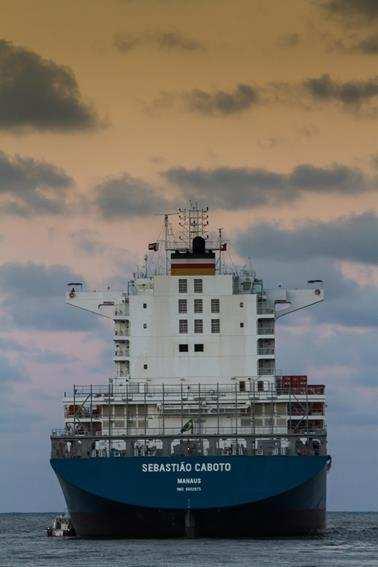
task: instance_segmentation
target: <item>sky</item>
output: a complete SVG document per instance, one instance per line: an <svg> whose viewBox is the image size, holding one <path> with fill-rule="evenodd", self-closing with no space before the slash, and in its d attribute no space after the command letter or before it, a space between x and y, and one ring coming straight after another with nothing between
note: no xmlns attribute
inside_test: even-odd
<svg viewBox="0 0 378 567"><path fill-rule="evenodd" d="M278 325L278 367L285 373L309 374L310 383L324 383L327 387L329 446L334 461L329 477L328 505L330 510L378 510L378 421L377 412L378 396L378 247L378 2L374 0L83 0L67 0L63 3L46 0L1 0L0 71L0 315L0 512L64 510L62 494L49 466L49 431L63 424L61 397L75 383L105 383L112 372L110 326L90 315L64 305L65 283L84 280L91 289L124 284L160 231L160 213L195 199L210 205L212 227L222 226L235 264L244 265L249 259L268 287L282 284L299 287L311 277L325 280L326 300L323 305L281 319Z"/></svg>

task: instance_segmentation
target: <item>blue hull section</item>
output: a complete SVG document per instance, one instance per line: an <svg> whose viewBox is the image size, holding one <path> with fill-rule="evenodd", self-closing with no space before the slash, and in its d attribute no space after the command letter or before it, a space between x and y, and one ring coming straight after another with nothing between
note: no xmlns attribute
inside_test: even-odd
<svg viewBox="0 0 378 567"><path fill-rule="evenodd" d="M74 459L53 459L51 463L60 481L77 534L85 536L140 536L144 537L197 535L222 537L279 534L288 535L318 531L324 528L326 500L326 471L328 458L323 456L245 456L215 457L146 457Z"/></svg>

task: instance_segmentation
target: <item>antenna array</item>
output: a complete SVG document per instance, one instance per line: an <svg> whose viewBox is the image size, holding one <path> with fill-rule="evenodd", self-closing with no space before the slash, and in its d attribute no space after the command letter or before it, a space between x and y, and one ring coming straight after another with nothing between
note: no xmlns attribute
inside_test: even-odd
<svg viewBox="0 0 378 567"><path fill-rule="evenodd" d="M207 233L209 224L208 217L208 206L202 206L197 202L189 201L189 206L187 207L178 209L179 219L179 225L180 229L179 238L186 246L190 247L193 239L197 236L201 236L205 238L209 238Z"/></svg>

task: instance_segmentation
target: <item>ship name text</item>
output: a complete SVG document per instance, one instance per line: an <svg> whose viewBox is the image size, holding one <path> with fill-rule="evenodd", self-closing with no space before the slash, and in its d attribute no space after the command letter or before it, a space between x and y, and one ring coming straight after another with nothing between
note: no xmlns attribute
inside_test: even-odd
<svg viewBox="0 0 378 567"><path fill-rule="evenodd" d="M231 463L225 462L204 462L202 463L198 462L193 464L186 462L180 462L176 463L143 463L141 466L143 472L193 472L191 471L200 472L231 472Z"/></svg>

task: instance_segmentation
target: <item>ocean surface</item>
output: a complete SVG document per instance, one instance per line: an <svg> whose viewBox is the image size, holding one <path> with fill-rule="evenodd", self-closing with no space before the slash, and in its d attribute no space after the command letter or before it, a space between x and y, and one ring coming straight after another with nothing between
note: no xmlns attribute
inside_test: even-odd
<svg viewBox="0 0 378 567"><path fill-rule="evenodd" d="M126 566L145 567L166 566L211 567L232 565L237 566L250 566L341 567L378 567L378 513L353 513L335 512L329 514L327 531L322 537L279 539L262 539L216 540L208 539L180 540L176 539L164 540L97 540L46 538L46 529L50 524L55 514L0 514L0 567L27 567L62 566L79 567Z"/></svg>

